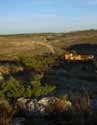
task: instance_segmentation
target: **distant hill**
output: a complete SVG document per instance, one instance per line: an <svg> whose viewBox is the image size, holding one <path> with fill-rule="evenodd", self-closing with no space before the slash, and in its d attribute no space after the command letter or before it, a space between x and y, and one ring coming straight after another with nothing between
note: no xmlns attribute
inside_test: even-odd
<svg viewBox="0 0 97 125"><path fill-rule="evenodd" d="M55 50L57 55L60 52L57 50L63 50L63 49L76 44L97 44L97 30L86 30L84 31L80 31L65 33L40 33L28 34L12 35L1 35L0 38L0 57L4 58L13 59L11 58L16 58L18 55L26 53L36 55L45 53L49 53L49 49L48 49L45 47L38 45L34 45L33 46L32 41L45 42L52 46Z"/></svg>

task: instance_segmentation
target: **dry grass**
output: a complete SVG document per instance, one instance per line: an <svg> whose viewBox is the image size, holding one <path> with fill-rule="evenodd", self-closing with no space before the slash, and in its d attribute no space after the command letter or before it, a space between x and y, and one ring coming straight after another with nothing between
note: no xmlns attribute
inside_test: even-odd
<svg viewBox="0 0 97 125"><path fill-rule="evenodd" d="M97 30L88 30L90 31L85 31L66 33L48 33L34 34L30 34L14 35L0 36L0 60L2 60L3 58L3 60L7 58L8 59L13 59L17 57L21 53L25 54L26 53L31 53L32 55L43 54L45 52L49 52L49 48L48 50L45 46L33 45L33 43L32 41L44 42L45 41L50 45L54 47L55 51L58 53L60 49L71 45L73 44L84 43L97 43Z"/></svg>

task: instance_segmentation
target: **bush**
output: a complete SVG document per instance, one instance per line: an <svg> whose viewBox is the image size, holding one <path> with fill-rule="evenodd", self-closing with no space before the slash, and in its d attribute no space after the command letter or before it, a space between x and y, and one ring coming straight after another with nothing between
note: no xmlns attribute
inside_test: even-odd
<svg viewBox="0 0 97 125"><path fill-rule="evenodd" d="M3 95L8 99L10 99L20 97L24 95L25 89L23 85L17 80L15 78L11 77L9 80L5 81L1 84L0 83L1 93Z"/></svg>
<svg viewBox="0 0 97 125"><path fill-rule="evenodd" d="M50 64L54 63L55 59L54 57L50 56L45 56L47 55L42 56L34 57L27 55L23 56L20 56L19 59L20 64L21 64L25 67L31 69L32 69L32 68L37 70L41 72L43 72L48 68Z"/></svg>
<svg viewBox="0 0 97 125"><path fill-rule="evenodd" d="M42 86L41 80L43 76L44 75L37 75L33 78L35 79L31 82L32 88L32 96L37 97L44 95L46 95L51 92L55 90L56 87L55 86L51 86L45 85L47 86Z"/></svg>
<svg viewBox="0 0 97 125"><path fill-rule="evenodd" d="M12 116L13 112L12 114L12 109L8 102L3 99L0 98L0 125L12 125L10 124Z"/></svg>
<svg viewBox="0 0 97 125"><path fill-rule="evenodd" d="M17 98L22 97L38 97L44 95L46 95L51 92L55 90L55 86L47 86L49 85L44 86L42 85L41 80L43 76L44 75L36 75L33 80L32 80L30 84L24 84L12 77L8 80L4 81L0 84L0 96L4 97L10 101Z"/></svg>
<svg viewBox="0 0 97 125"><path fill-rule="evenodd" d="M71 108L71 102L66 100L58 99L60 100L55 101L55 103L48 105L48 108L47 106L46 111L50 113L51 112L58 112L69 111Z"/></svg>

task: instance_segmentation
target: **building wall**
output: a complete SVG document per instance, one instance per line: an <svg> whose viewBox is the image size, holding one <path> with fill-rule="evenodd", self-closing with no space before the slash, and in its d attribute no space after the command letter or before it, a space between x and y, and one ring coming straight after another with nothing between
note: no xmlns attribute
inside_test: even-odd
<svg viewBox="0 0 97 125"><path fill-rule="evenodd" d="M90 60L94 59L94 56L92 55L75 55L72 53L67 53L64 55L66 61L67 60Z"/></svg>

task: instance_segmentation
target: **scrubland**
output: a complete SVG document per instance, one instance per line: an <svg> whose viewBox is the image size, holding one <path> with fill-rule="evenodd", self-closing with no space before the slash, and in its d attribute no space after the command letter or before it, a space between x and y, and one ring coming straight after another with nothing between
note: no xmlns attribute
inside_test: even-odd
<svg viewBox="0 0 97 125"><path fill-rule="evenodd" d="M10 35L4 35L0 36L0 121L0 125L12 124L16 125L16 122L21 125L43 124L46 125L52 124L52 125L56 124L60 125L67 124L91 125L97 124L97 30L85 30L87 31L82 31L67 33L46 33L32 34ZM81 54L91 54L95 57L93 60L85 61L66 61L64 58L64 53L66 50L75 52ZM50 102L48 100L46 107L42 110L45 112L41 112L40 107L37 111L34 106L33 110L27 111L27 105L29 109L30 101L32 108L34 104L37 104L39 107L39 101L45 98L49 98ZM21 103L21 100L17 105L18 99L26 100L28 105L25 103ZM18 119L22 122L20 124ZM28 113L29 117L25 114ZM45 104L42 102L42 106ZM51 99L53 96L53 100Z"/></svg>

